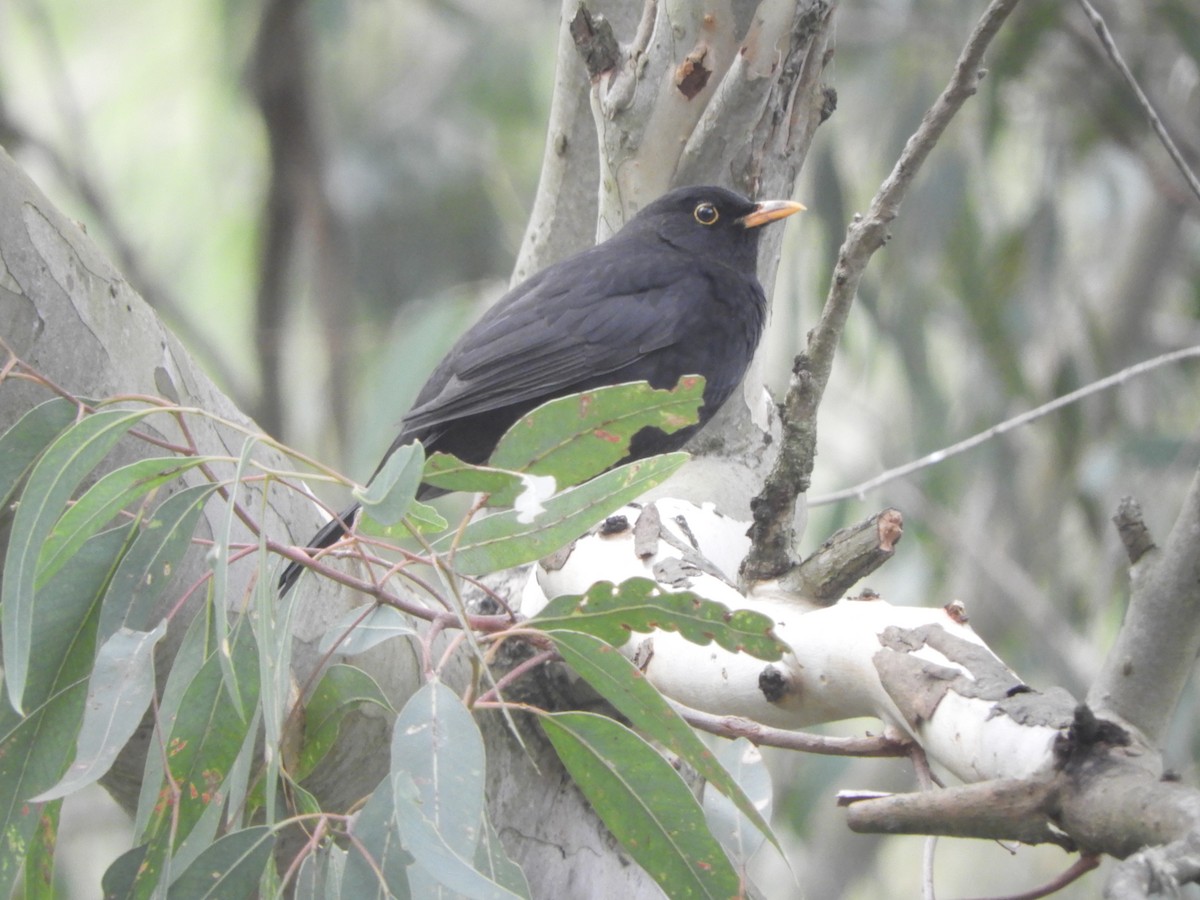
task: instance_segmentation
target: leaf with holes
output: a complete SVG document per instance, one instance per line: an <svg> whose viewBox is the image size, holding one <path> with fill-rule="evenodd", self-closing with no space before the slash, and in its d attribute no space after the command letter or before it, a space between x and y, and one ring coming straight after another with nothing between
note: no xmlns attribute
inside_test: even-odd
<svg viewBox="0 0 1200 900"><path fill-rule="evenodd" d="M515 509L488 515L471 522L463 530L454 553L453 569L465 575L481 575L540 559L582 534L593 524L666 479L688 459L686 453L673 453L627 464L553 496L545 502L540 512L530 515L527 511ZM446 553L455 545L456 535L448 535L434 544L435 551Z"/></svg>
<svg viewBox="0 0 1200 900"><path fill-rule="evenodd" d="M655 629L677 632L688 641L702 645L712 642L731 652L743 652L766 661L780 660L788 648L773 633L774 622L768 617L753 610L730 610L722 604L687 592L663 591L653 580L634 577L618 585L599 581L582 596L574 595L555 598L527 624L547 631L561 629L592 634L616 646L626 643L629 630L648 632Z"/></svg>

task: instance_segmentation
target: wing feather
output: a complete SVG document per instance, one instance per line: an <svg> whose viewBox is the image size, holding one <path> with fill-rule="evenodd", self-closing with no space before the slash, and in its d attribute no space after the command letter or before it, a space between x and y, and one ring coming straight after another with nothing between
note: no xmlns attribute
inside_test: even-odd
<svg viewBox="0 0 1200 900"><path fill-rule="evenodd" d="M639 265L639 254L597 269L586 254L550 268L504 297L460 339L426 384L403 423L404 433L427 429L457 419L554 395L582 381L618 370L682 339L692 297L701 297L708 288L705 277L685 254L662 254L660 248L652 267Z"/></svg>

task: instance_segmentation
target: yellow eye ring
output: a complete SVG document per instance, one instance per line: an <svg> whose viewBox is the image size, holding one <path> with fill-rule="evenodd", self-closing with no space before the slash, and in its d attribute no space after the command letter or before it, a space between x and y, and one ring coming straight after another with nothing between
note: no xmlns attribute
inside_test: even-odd
<svg viewBox="0 0 1200 900"><path fill-rule="evenodd" d="M701 224L706 226L710 226L716 223L719 217L719 213L716 207L712 203L706 202L702 202L696 206L693 214L696 221Z"/></svg>

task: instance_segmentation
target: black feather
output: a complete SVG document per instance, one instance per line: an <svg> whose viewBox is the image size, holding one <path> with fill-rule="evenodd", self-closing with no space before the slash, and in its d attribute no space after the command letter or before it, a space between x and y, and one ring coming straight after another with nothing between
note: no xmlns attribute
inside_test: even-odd
<svg viewBox="0 0 1200 900"><path fill-rule="evenodd" d="M444 451L471 463L486 463L500 437L522 416L548 400L601 386L643 380L660 389L674 387L681 376L699 374L707 378L698 425L668 435L650 428L635 436L628 458L639 458L679 448L712 417L740 383L754 355L765 322L766 301L756 276L759 227L746 227L742 218L758 210L760 205L717 187L688 187L672 191L643 208L611 239L551 266L510 290L461 337L426 381L374 475L397 447L420 439L428 452ZM329 546L344 534L358 508L356 504L318 531L309 545L313 550ZM281 589L288 589L302 568L293 562L281 577ZM716 220L705 225L709 210L697 211L704 203L716 210ZM439 493L423 485L421 498Z"/></svg>

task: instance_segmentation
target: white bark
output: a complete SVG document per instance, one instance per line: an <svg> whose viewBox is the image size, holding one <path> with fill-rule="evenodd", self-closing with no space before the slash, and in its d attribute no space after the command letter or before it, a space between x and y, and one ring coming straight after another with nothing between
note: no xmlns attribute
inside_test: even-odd
<svg viewBox="0 0 1200 900"><path fill-rule="evenodd" d="M971 628L958 604L948 609L898 606L880 599L845 599L827 608L765 588L745 597L729 581L747 547L746 523L725 517L710 508L664 499L655 504L662 523L674 539L659 540L654 555L638 556L632 527L619 534L593 534L579 540L562 568L538 570L538 582L547 597L584 593L597 580L623 581L635 577L656 579L664 590L686 590L734 609L752 609L773 618L776 634L792 651L774 664L712 645L700 646L669 632L636 635L621 649L665 695L688 707L716 715L740 716L778 728L796 729L843 719L873 717L918 741L931 760L964 781L1025 777L1052 769L1051 749L1059 728L1015 716L1008 692L1021 683ZM716 564L726 578L688 567L697 554ZM630 507L618 513L633 523L643 511ZM539 598L527 596L521 612L535 612ZM687 572L673 581L662 580L664 572ZM690 545L689 534L696 543L696 555L679 549ZM1070 704L1058 726L1069 722Z"/></svg>

